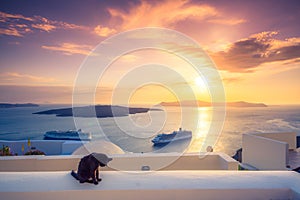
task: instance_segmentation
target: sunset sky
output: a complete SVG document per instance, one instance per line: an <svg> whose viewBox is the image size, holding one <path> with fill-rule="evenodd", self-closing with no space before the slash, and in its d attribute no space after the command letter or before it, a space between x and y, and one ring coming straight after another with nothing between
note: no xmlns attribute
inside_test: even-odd
<svg viewBox="0 0 300 200"><path fill-rule="evenodd" d="M129 30L146 27L159 27L172 29L187 35L197 42L207 53L216 65L223 81L227 101L236 101L263 102L267 104L300 104L300 1L296 0L249 1L233 0L226 1L222 0L201 1L195 0L171 1L144 1L140 0L128 1L119 0L107 1L90 0L84 1L66 0L62 1L54 0L49 1L29 0L0 0L0 43L1 47L0 60L0 102L67 103L71 103L73 85L78 71L84 60L98 44L113 35ZM155 85L157 94L151 94L153 104L160 101L175 100L167 96L160 95L166 90ZM115 78L124 70L121 65L116 65L109 76ZM151 99L141 91L136 92L137 103L145 96L147 102L151 104ZM125 58L129 62L139 56L138 52ZM192 85L201 87L201 82L197 81L197 77L193 77ZM96 103L108 103L108 98L103 96ZM109 84L104 84L106 91L112 90ZM155 52L146 52L147 55L155 56ZM143 91L152 90L146 86Z"/></svg>

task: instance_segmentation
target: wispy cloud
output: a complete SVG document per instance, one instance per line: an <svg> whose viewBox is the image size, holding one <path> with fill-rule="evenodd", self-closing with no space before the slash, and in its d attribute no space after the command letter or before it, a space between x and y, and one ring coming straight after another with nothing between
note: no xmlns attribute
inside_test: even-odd
<svg viewBox="0 0 300 200"><path fill-rule="evenodd" d="M24 35L28 33L32 33L36 30L45 31L45 32L49 32L53 31L57 29L76 29L80 30L89 29L86 27L61 21L57 21L48 19L44 17L40 16L27 17L19 14L13 14L2 12L0 12L0 24L2 28L0 30L0 34L3 35L7 35L19 37L23 37Z"/></svg>
<svg viewBox="0 0 300 200"><path fill-rule="evenodd" d="M66 55L80 54L83 55L90 55L91 51L93 47L93 46L88 45L84 45L72 43L62 43L62 44L54 46L49 46L45 45L41 47L44 49L45 49L49 50L62 52Z"/></svg>
<svg viewBox="0 0 300 200"><path fill-rule="evenodd" d="M117 30L120 31L149 26L174 28L180 22L188 20L204 21L209 23L213 23L229 25L234 25L246 22L244 19L229 19L224 16L221 12L214 7L210 5L204 4L193 4L188 0L181 0L149 1L141 0L139 4L134 5L127 11L122 10L118 8L110 7L107 9L111 17L110 22L111 27L117 27ZM113 34L112 32L109 34Z"/></svg>
<svg viewBox="0 0 300 200"><path fill-rule="evenodd" d="M1 79L0 84L5 85L14 84L18 83L19 84L25 84L23 83L30 84L40 84L47 83L45 84L53 83L57 83L57 80L53 78L40 76L36 76L28 74L23 74L15 72L6 72L8 73L4 73L0 74Z"/></svg>
<svg viewBox="0 0 300 200"><path fill-rule="evenodd" d="M10 27L8 28L0 28L0 35L7 35L19 37L22 37L23 35L20 31L15 28L11 27L13 28Z"/></svg>
<svg viewBox="0 0 300 200"><path fill-rule="evenodd" d="M241 24L246 22L246 20L244 19L227 19L217 18L215 19L211 19L207 21L213 23L217 24L230 25L236 25Z"/></svg>
<svg viewBox="0 0 300 200"><path fill-rule="evenodd" d="M282 40L277 39L273 38L278 34L278 32L271 31L267 32L263 32L256 34L250 36L250 37L239 40L229 45L228 49L224 51L214 52L210 52L210 55L216 63L219 68L225 70L233 72L250 72L256 69L264 63L268 63L282 61L290 61L300 58L300 38L289 38Z"/></svg>
<svg viewBox="0 0 300 200"><path fill-rule="evenodd" d="M71 103L72 101L72 87L62 86L40 86L34 85L36 86L20 85L0 85L0 93L6 95L1 95L0 98L0 102L13 102L20 103L24 102L25 103L29 102L40 103Z"/></svg>
<svg viewBox="0 0 300 200"><path fill-rule="evenodd" d="M32 27L38 29L48 32L49 32L57 28L56 26L49 24L32 24Z"/></svg>
<svg viewBox="0 0 300 200"><path fill-rule="evenodd" d="M9 45L20 45L21 43L16 41L14 42L8 42Z"/></svg>
<svg viewBox="0 0 300 200"><path fill-rule="evenodd" d="M34 21L34 19L29 17L26 17L22 15L18 14L11 14L3 12L0 11L0 19L3 20L10 19L8 18L15 19L22 19L28 21Z"/></svg>

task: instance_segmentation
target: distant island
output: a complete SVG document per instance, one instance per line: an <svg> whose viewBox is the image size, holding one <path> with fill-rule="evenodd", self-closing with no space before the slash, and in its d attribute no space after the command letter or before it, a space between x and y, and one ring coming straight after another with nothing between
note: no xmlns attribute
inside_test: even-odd
<svg viewBox="0 0 300 200"><path fill-rule="evenodd" d="M30 103L20 104L16 104L4 103L0 103L0 108L8 108L23 107L39 107L39 105L37 104Z"/></svg>
<svg viewBox="0 0 300 200"><path fill-rule="evenodd" d="M180 105L184 107L192 107L197 105L200 107L208 107L212 106L211 102L199 101L184 101L180 102L161 102L160 105L163 106L180 106ZM238 101L236 102L226 102L226 106L231 107L267 107L267 105L263 103L253 103L242 101ZM218 103L215 104L218 105Z"/></svg>
<svg viewBox="0 0 300 200"><path fill-rule="evenodd" d="M253 103L241 101L237 101L239 102L228 102L226 105L230 107L268 107L266 104L262 103Z"/></svg>
<svg viewBox="0 0 300 200"><path fill-rule="evenodd" d="M113 117L117 117L128 116L129 114L144 113L148 112L150 110L155 110L159 111L160 109L145 108L131 107L120 106L104 105L97 105L93 106L89 106L79 107L70 108L54 109L33 113L34 114L42 114L51 115L53 114L59 117L67 117L71 116L82 117L95 117L100 118Z"/></svg>

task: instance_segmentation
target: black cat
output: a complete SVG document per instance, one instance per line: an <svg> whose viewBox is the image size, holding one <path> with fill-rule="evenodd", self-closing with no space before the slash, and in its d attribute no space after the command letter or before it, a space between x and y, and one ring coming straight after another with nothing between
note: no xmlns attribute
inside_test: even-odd
<svg viewBox="0 0 300 200"><path fill-rule="evenodd" d="M100 153L93 153L86 156L81 159L79 164L77 173L72 170L71 174L77 181L78 179L80 183L88 182L89 183L93 183L96 185L103 179L99 178L99 166L104 167L113 159L111 157L110 159L107 155Z"/></svg>

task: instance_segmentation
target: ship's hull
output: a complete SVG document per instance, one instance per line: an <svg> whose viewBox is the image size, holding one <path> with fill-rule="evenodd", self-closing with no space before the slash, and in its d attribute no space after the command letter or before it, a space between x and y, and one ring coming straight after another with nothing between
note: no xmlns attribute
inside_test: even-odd
<svg viewBox="0 0 300 200"><path fill-rule="evenodd" d="M171 143L169 142L174 142L179 141L191 139L191 137L186 137L182 138L179 138L171 140L165 140L161 141L153 142L153 145L157 146L161 145L165 145Z"/></svg>

